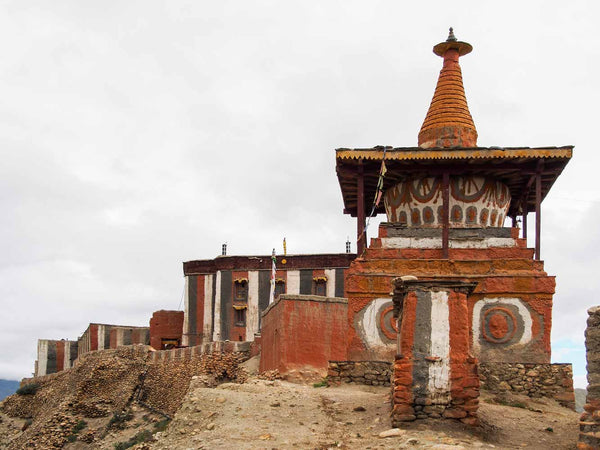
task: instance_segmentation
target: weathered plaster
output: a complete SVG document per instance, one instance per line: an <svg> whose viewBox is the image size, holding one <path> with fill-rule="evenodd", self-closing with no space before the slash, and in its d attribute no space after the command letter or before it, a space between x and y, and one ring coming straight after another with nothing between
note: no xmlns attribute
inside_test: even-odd
<svg viewBox="0 0 600 450"><path fill-rule="evenodd" d="M404 249L408 248L421 249L437 249L442 248L442 238L420 238L398 237L383 237L381 243L383 248L393 248ZM515 239L510 238L488 237L487 238L454 240L450 238L449 245L450 248L463 249L480 249L496 247L515 247L516 243Z"/></svg>
<svg viewBox="0 0 600 450"><path fill-rule="evenodd" d="M326 278L327 276L326 289L326 296L329 297L335 297L336 275L336 270L334 269L325 269L324 271Z"/></svg>
<svg viewBox="0 0 600 450"><path fill-rule="evenodd" d="M287 279L286 294L293 295L298 295L300 292L300 271L296 270L291 270L287 272Z"/></svg>
<svg viewBox="0 0 600 450"><path fill-rule="evenodd" d="M215 300L214 322L213 341L221 341L221 271L217 271L215 283L216 283Z"/></svg>
<svg viewBox="0 0 600 450"><path fill-rule="evenodd" d="M203 300L204 304L203 329L203 342L209 342L212 335L212 313L213 315L212 307L213 285L213 277L212 273L207 275L204 275L205 279L204 286L204 296Z"/></svg>
<svg viewBox="0 0 600 450"><path fill-rule="evenodd" d="M430 362L429 369L428 390L434 404L448 404L450 397L450 380L449 376L450 368L450 323L448 301L448 293L445 291L431 292L431 356L439 357L440 361Z"/></svg>
<svg viewBox="0 0 600 450"><path fill-rule="evenodd" d="M189 329L189 300L190 302L189 295L189 277L185 275L184 280L184 322L183 327L182 346L189 346L189 335L188 337Z"/></svg>
<svg viewBox="0 0 600 450"><path fill-rule="evenodd" d="M482 319L481 312L484 306L492 304L503 305L511 305L516 307L523 322L523 332L518 344L521 345L529 343L532 338L532 321L531 314L521 299L515 298L484 298L475 303L473 310L473 347L476 352L479 352L481 348L480 344Z"/></svg>
<svg viewBox="0 0 600 450"><path fill-rule="evenodd" d="M246 341L254 341L254 333L258 333L259 329L259 282L258 271L248 271L248 305L246 321Z"/></svg>

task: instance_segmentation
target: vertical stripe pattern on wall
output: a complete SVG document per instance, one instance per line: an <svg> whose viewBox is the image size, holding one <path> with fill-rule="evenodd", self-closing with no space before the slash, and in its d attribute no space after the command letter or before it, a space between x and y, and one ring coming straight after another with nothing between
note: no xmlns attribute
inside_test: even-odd
<svg viewBox="0 0 600 450"><path fill-rule="evenodd" d="M192 275L187 277L188 293L188 308L187 312L185 316L187 320L188 324L187 335L188 345L194 345L197 332L197 321L196 317L197 307L197 299L198 295L197 288L197 275Z"/></svg>
<svg viewBox="0 0 600 450"><path fill-rule="evenodd" d="M230 339L230 333L232 313L233 306L232 297L232 271L222 271L221 274L221 340L226 340Z"/></svg>
<svg viewBox="0 0 600 450"><path fill-rule="evenodd" d="M45 375L47 372L48 352L48 340L38 340L38 357L37 376Z"/></svg>
<svg viewBox="0 0 600 450"><path fill-rule="evenodd" d="M213 324L213 341L221 341L221 271L217 271L215 280L214 284L215 288L215 293L214 297L215 301L214 305Z"/></svg>
<svg viewBox="0 0 600 450"><path fill-rule="evenodd" d="M246 321L246 341L254 341L254 334L258 332L259 328L259 276L257 271L248 271L248 305Z"/></svg>
<svg viewBox="0 0 600 450"><path fill-rule="evenodd" d="M304 295L312 295L312 269L306 270L300 270L300 285L299 294Z"/></svg>
<svg viewBox="0 0 600 450"><path fill-rule="evenodd" d="M287 272L286 290L286 294L296 295L300 293L300 272L297 270L291 270Z"/></svg>
<svg viewBox="0 0 600 450"><path fill-rule="evenodd" d="M335 297L335 285L336 273L335 269L325 269L324 272L327 279L326 286L326 296L329 297Z"/></svg>
<svg viewBox="0 0 600 450"><path fill-rule="evenodd" d="M262 270L258 272L258 294L259 316L259 328L260 326L260 314L267 308L269 304L270 288L270 281L271 271Z"/></svg>
<svg viewBox="0 0 600 450"><path fill-rule="evenodd" d="M214 301L213 292L213 274L204 275L204 305L203 338L203 342L207 342L211 341L212 335L212 320L213 322L212 314Z"/></svg>
<svg viewBox="0 0 600 450"><path fill-rule="evenodd" d="M429 363L429 382L428 387L431 397L434 402L443 404L449 401L450 388L449 381L450 379L449 374L450 368L449 364L450 354L450 330L448 298L448 292L442 291L440 292L431 292L431 354L433 356L439 357L441 360Z"/></svg>
<svg viewBox="0 0 600 450"><path fill-rule="evenodd" d="M189 276L184 276L184 321L183 326L182 345L189 346L189 339L188 335L189 331L189 301L190 303L189 294Z"/></svg>
<svg viewBox="0 0 600 450"><path fill-rule="evenodd" d="M337 268L339 269L335 269L336 273L335 280L335 296L338 297L344 297L344 277L345 269Z"/></svg>
<svg viewBox="0 0 600 450"><path fill-rule="evenodd" d="M56 341L48 341L47 350L47 364L46 373L49 374L57 372L56 349Z"/></svg>
<svg viewBox="0 0 600 450"><path fill-rule="evenodd" d="M414 326L413 357L413 392L414 398L428 397L428 388L429 362L424 358L431 355L431 305L430 292L417 291L416 318Z"/></svg>

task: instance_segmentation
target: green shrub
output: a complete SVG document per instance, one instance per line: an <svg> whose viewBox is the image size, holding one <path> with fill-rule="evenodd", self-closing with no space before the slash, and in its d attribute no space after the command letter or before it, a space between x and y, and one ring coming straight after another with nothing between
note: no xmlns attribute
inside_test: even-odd
<svg viewBox="0 0 600 450"><path fill-rule="evenodd" d="M37 383L29 383L17 389L16 394L21 395L35 395L41 386Z"/></svg>
<svg viewBox="0 0 600 450"><path fill-rule="evenodd" d="M113 428L122 429L125 427L125 423L133 418L133 414L129 411L123 411L119 413L118 412L114 413L107 426L109 428Z"/></svg>
<svg viewBox="0 0 600 450"><path fill-rule="evenodd" d="M157 432L166 430L167 427L170 422L170 419L166 418L156 423L155 422L154 427Z"/></svg>
<svg viewBox="0 0 600 450"><path fill-rule="evenodd" d="M73 426L72 432L76 434L77 433L87 427L87 422L84 420L79 420L74 427Z"/></svg>
<svg viewBox="0 0 600 450"><path fill-rule="evenodd" d="M145 430L138 433L127 441L114 444L114 450L125 450L134 446L135 445L152 440L152 434L149 430Z"/></svg>
<svg viewBox="0 0 600 450"><path fill-rule="evenodd" d="M320 382L312 384L314 388L327 387L329 386L328 380L324 379Z"/></svg>

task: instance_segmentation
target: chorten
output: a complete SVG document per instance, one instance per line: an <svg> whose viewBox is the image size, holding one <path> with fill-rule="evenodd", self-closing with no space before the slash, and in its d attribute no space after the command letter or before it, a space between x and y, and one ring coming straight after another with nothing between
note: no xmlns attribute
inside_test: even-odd
<svg viewBox="0 0 600 450"><path fill-rule="evenodd" d="M550 338L555 278L546 274L540 257L541 203L572 156L572 146L531 148L479 147L477 141L477 131L466 101L459 58L473 51L471 44L457 40L451 28L449 38L433 47L434 54L443 58L443 64L430 106L418 136L418 147L383 147L336 150L336 167L346 213L357 218L357 257L345 273L345 295L348 299L347 357L351 360L394 360L393 423L431 417L456 418L470 424L477 423L479 381L477 373L481 363L493 368L505 363L550 364ZM367 245L366 218L371 214L386 213L388 221L380 223L378 236ZM527 248L527 212L535 212L535 249ZM521 216L523 229L516 227Z"/></svg>
<svg viewBox="0 0 600 450"><path fill-rule="evenodd" d="M445 280L477 284L467 298L470 333L470 350L480 361L549 362L552 297L555 285L554 277L545 274L540 256L541 203L572 156L572 146L552 147L480 147L477 141L477 133L465 96L459 58L472 52L472 45L456 39L451 28L449 38L433 47L434 54L444 59L432 100L419 133L417 147L379 147L355 149L341 148L336 150L336 168L346 213L357 218L357 258L346 273L345 295L349 299L348 359L389 359L395 354L397 325L393 317L390 293L392 279L409 274L421 280ZM378 236L367 245L366 219L372 210L374 215L385 213L388 220L380 225ZM535 248L527 248L527 219L529 211L535 213ZM522 228L518 228L518 219L522 219Z"/></svg>

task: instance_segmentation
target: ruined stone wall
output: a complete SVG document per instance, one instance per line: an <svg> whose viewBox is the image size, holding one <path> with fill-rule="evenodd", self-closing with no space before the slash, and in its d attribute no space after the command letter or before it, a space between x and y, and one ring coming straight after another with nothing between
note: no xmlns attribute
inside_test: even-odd
<svg viewBox="0 0 600 450"><path fill-rule="evenodd" d="M216 383L224 381L244 381L247 374L239 368L239 364L250 357L250 342L214 342L199 346L160 351L149 351L149 347L144 345L122 346L115 350L109 349L89 352L77 360L74 367L61 372L22 380L21 386L30 383L45 385L69 376L69 386L79 386L87 415L94 407L88 400L106 394L118 400L118 411L129 399L138 400L164 414L172 415L179 407L188 388L192 376L206 375ZM102 390L112 382L116 383L125 372L128 378L127 389L118 395L109 388L105 394ZM65 388L61 388L55 391L63 396ZM83 383L80 374L87 374ZM134 366L123 364L135 361ZM94 395L89 393L94 390Z"/></svg>
<svg viewBox="0 0 600 450"><path fill-rule="evenodd" d="M587 328L585 333L586 341L587 371L587 378L588 382L586 403L584 407L584 412L581 416L579 441L577 447L579 449L600 449L600 341L600 306L589 308L588 313Z"/></svg>
<svg viewBox="0 0 600 450"><path fill-rule="evenodd" d="M328 381L335 384L346 383L351 383L367 385L373 385L390 386L392 371L392 363L385 361L329 361L328 372L327 377Z"/></svg>
<svg viewBox="0 0 600 450"><path fill-rule="evenodd" d="M481 388L494 393L509 391L534 398L541 397L546 397L555 399L563 406L574 409L575 403L573 385L572 364L493 363L479 363L479 375L481 382Z"/></svg>
<svg viewBox="0 0 600 450"><path fill-rule="evenodd" d="M198 346L153 352L149 354L147 369L142 378L139 400L161 412L170 415L174 414L180 406L187 391L192 377L199 375L209 375L215 382L230 381L244 381L246 374L238 368L240 363L248 359L250 354L250 342L214 342Z"/></svg>

